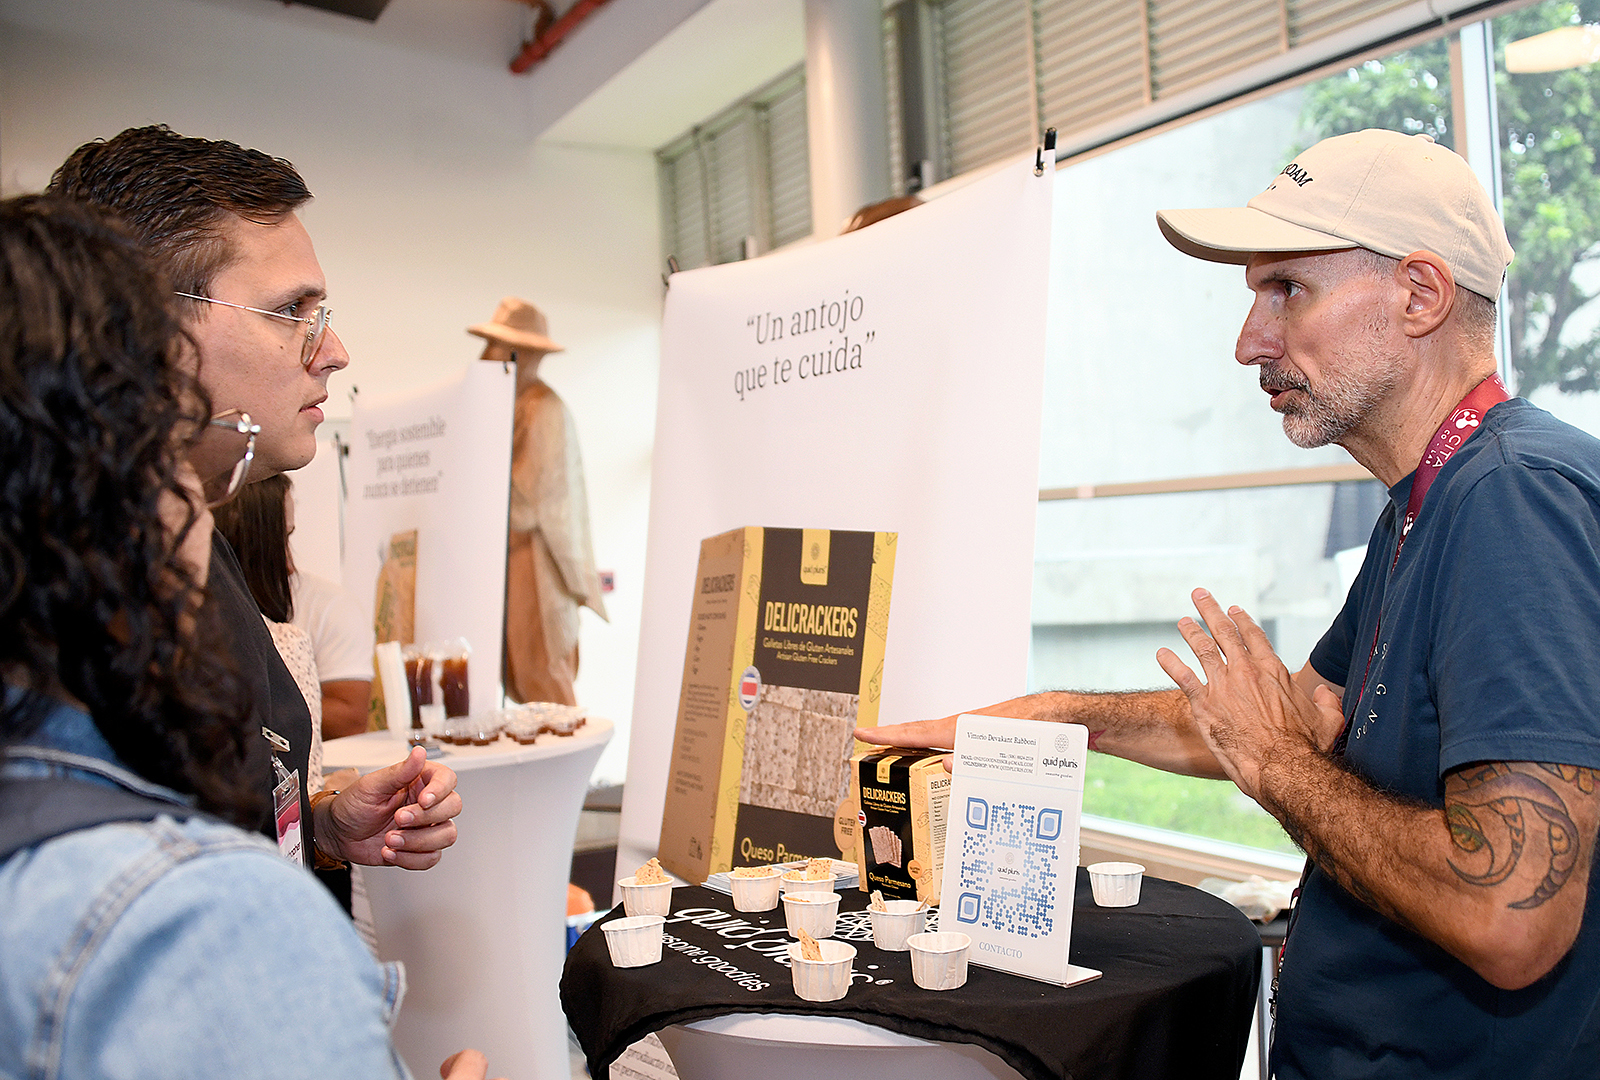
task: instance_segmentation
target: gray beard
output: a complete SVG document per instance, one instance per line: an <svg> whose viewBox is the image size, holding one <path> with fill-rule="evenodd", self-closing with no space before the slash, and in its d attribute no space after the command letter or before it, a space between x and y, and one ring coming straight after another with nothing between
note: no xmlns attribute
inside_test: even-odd
<svg viewBox="0 0 1600 1080"><path fill-rule="evenodd" d="M1342 370L1330 375L1320 388L1313 390L1303 374L1295 370L1264 366L1259 370L1262 387L1296 390L1303 395L1303 399L1290 401L1282 412L1284 432L1291 442L1302 449L1311 449L1339 442L1369 415L1373 409L1395 385L1394 373L1385 372L1378 378L1363 381Z"/></svg>

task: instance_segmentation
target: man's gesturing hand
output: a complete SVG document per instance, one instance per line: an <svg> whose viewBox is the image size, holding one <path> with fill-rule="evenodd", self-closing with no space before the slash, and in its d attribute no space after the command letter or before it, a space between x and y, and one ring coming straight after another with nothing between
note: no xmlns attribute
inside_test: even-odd
<svg viewBox="0 0 1600 1080"><path fill-rule="evenodd" d="M1191 597L1211 633L1187 616L1177 626L1197 658L1205 677L1203 681L1168 648L1157 650L1157 662L1188 698L1194 723L1226 772L1246 794L1260 801L1260 774L1264 763L1275 754L1325 750L1342 721L1337 695L1319 687L1314 700L1303 692L1273 650L1264 632L1242 608L1232 607L1226 614L1209 592L1197 588Z"/></svg>
<svg viewBox="0 0 1600 1080"><path fill-rule="evenodd" d="M424 749L416 746L405 760L363 776L340 792L338 796L319 805L314 828L318 846L328 854L366 865L393 865L416 870L428 869L439 861L442 851L456 841L457 833L454 818L462 811L462 801L455 791L456 775L449 767L427 760Z"/></svg>

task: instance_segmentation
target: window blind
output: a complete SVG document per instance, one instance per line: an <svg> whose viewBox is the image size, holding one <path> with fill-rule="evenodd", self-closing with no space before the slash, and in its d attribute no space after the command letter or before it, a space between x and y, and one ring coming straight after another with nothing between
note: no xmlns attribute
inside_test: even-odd
<svg viewBox="0 0 1600 1080"><path fill-rule="evenodd" d="M1194 87L1285 51L1285 14L1278 0L1150 0L1147 47L1150 55L1150 96L1154 99Z"/></svg>
<svg viewBox="0 0 1600 1080"><path fill-rule="evenodd" d="M799 66L656 152L662 208L664 255L675 257L681 270L744 258L751 244L757 253L805 236L811 232L809 161L803 68Z"/></svg>
<svg viewBox="0 0 1600 1080"><path fill-rule="evenodd" d="M709 264L711 247L705 185L697 133L691 133L658 151L658 172L662 194L664 255L675 257L680 267L686 269Z"/></svg>
<svg viewBox="0 0 1600 1080"><path fill-rule="evenodd" d="M1316 40L1353 27L1364 21L1406 6L1408 0L1294 0L1289 6L1288 20L1290 45L1297 45Z"/></svg>
<svg viewBox="0 0 1600 1080"><path fill-rule="evenodd" d="M770 218L764 250L783 245L810 235L812 228L807 116L803 72L796 70L774 89L764 106L767 119L767 148Z"/></svg>
<svg viewBox="0 0 1600 1080"><path fill-rule="evenodd" d="M1161 100L1185 93L1301 46L1353 30L1351 49L1359 48L1360 27L1371 24L1374 42L1394 35L1398 24L1388 16L1406 9L1417 30L1440 21L1435 7L1412 0L941 0L934 6L946 156L940 179L987 164L1032 145L1043 127L1056 127L1065 143L1076 132L1104 126Z"/></svg>
<svg viewBox="0 0 1600 1080"><path fill-rule="evenodd" d="M1041 109L1047 125L1063 130L1085 127L1148 104L1144 6L1121 0L1040 0L1036 7Z"/></svg>
<svg viewBox="0 0 1600 1080"><path fill-rule="evenodd" d="M1037 141L1038 107L1034 83L1031 0L948 0L936 9L935 45L941 84L944 160L949 175L955 175L1027 149Z"/></svg>

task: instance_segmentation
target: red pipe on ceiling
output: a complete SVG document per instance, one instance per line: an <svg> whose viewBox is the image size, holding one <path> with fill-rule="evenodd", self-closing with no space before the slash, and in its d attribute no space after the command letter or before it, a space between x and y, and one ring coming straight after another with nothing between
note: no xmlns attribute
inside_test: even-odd
<svg viewBox="0 0 1600 1080"><path fill-rule="evenodd" d="M515 74L523 74L546 57L558 44L591 14L608 0L578 0L575 4L543 32L523 44L521 51L510 63L510 71Z"/></svg>

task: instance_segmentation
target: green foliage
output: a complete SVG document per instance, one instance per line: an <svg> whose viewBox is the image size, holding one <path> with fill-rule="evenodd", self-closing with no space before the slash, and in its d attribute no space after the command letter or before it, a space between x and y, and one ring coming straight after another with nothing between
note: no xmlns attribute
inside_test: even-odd
<svg viewBox="0 0 1600 1080"><path fill-rule="evenodd" d="M1304 145L1335 135L1375 127L1412 134L1426 134L1454 150L1454 138L1450 123L1452 109L1447 44L1441 39L1348 70L1345 74L1328 78L1309 87L1302 103L1300 122L1309 135Z"/></svg>
<svg viewBox="0 0 1600 1080"><path fill-rule="evenodd" d="M1505 221L1516 255L1508 279L1511 356L1520 394L1553 383L1566 393L1600 388L1600 326L1584 334L1573 319L1597 294L1584 288L1585 270L1600 259L1600 180L1595 169L1600 131L1600 65L1547 73L1510 75L1503 70L1504 44L1558 27L1600 21L1600 0L1549 0L1495 19L1492 29L1496 48L1496 89ZM1447 41L1441 39L1350 70L1308 88L1299 120L1310 141L1370 126L1428 135L1453 148Z"/></svg>
<svg viewBox="0 0 1600 1080"><path fill-rule="evenodd" d="M1554 72L1511 75L1498 71L1496 89L1502 139L1501 153L1506 223L1516 254L1509 276L1511 298L1510 333L1520 392L1553 383L1566 393L1600 387L1600 328L1583 335L1566 332L1573 316L1596 296L1582 288L1575 271L1600 259L1600 177L1595 176L1596 152L1600 138L1600 65ZM1573 3L1563 0L1516 11L1494 22L1497 58L1503 59L1503 43L1562 26L1600 20L1600 0Z"/></svg>
<svg viewBox="0 0 1600 1080"><path fill-rule="evenodd" d="M1090 758L1085 777L1084 812L1092 814L1294 855L1300 853L1275 820L1230 782L1199 779L1162 772L1119 758L1094 753Z"/></svg>

